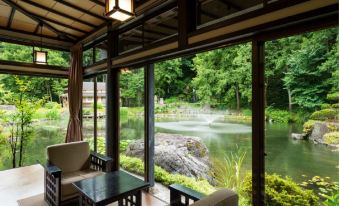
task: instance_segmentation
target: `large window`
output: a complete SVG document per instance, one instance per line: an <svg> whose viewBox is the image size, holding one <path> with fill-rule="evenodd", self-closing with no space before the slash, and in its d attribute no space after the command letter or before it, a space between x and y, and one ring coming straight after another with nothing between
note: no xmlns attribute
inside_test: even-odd
<svg viewBox="0 0 339 206"><path fill-rule="evenodd" d="M338 67L336 60L338 56L337 49L337 29L329 29L270 41L265 43L265 83L266 93L265 98L266 108L265 112L266 120L266 169L266 205L315 205L328 203L324 205L336 205L329 200L338 194L338 183L334 182L338 180L338 153L337 147L339 135L338 115L339 111L337 107L339 86ZM279 182L280 188L276 187Z"/></svg>
<svg viewBox="0 0 339 206"><path fill-rule="evenodd" d="M20 167L39 163L44 164L46 161L46 148L47 146L64 142L69 118L67 91L67 79L21 76L0 74L0 170L9 169L15 167Z"/></svg>
<svg viewBox="0 0 339 206"><path fill-rule="evenodd" d="M124 68L120 70L120 142L120 164L122 168L133 173L137 175L144 175L144 103L144 68Z"/></svg>

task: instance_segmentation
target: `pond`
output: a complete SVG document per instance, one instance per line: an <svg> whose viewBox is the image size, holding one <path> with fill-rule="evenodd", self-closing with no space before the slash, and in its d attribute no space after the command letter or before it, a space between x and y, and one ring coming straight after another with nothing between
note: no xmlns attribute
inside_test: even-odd
<svg viewBox="0 0 339 206"><path fill-rule="evenodd" d="M298 182L305 180L301 175L306 175L312 177L317 175L325 177L327 176L334 180L338 180L338 175L336 167L339 163L338 156L338 152L334 152L325 146L321 145L316 145L311 142L292 140L289 134L302 131L302 125L271 124L267 124L266 129L266 171L270 173L276 173L284 176L288 175ZM244 170L251 170L251 124L216 120L213 122L207 122L203 119L172 119L157 119L156 125L156 132L163 132L180 134L199 137L208 148L209 152L210 158L223 158L226 153L240 149L245 150L247 154L244 163ZM60 120L58 121L48 121L42 122L35 126L35 133L32 139L28 143L24 161L26 165L34 164L45 161L45 148L49 145L63 142L65 136L67 125L67 120ZM125 118L121 118L121 139L136 139L143 138L143 118L137 119L133 117L129 119ZM4 145L0 146L0 170L11 168L11 162L9 153ZM93 127L90 127L92 120L87 120L84 124L84 132L86 138L91 138L93 133ZM99 135L104 135L104 120L99 121Z"/></svg>
<svg viewBox="0 0 339 206"><path fill-rule="evenodd" d="M301 182L305 180L301 175L305 175L310 178L317 175L324 177L329 177L333 180L338 180L338 175L336 167L339 163L339 153L333 151L329 148L323 145L317 145L308 141L292 140L291 133L302 133L302 125L294 124L281 124L275 123L266 125L266 140L265 144L267 154L265 165L267 173L276 173L285 176L291 176L296 182ZM246 158L244 162L243 170L251 170L252 155L251 150L251 124L247 123L239 123L232 121L223 121L217 120L211 123L207 122L203 119L172 119L158 119L155 124L156 132L172 133L199 137L208 148L210 157L219 159L224 158L225 154L241 149L246 151ZM143 120L129 119L122 122L122 139L134 139L142 137L143 125ZM128 132L128 136L124 135Z"/></svg>

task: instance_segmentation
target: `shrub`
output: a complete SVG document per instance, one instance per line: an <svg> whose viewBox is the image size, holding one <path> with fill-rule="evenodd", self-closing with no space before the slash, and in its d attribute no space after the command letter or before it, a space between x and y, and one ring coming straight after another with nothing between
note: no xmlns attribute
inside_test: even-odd
<svg viewBox="0 0 339 206"><path fill-rule="evenodd" d="M51 108L53 109L49 109L46 114L46 118L50 120L57 120L61 119L61 115L59 110L56 108Z"/></svg>
<svg viewBox="0 0 339 206"><path fill-rule="evenodd" d="M290 177L283 178L276 174L265 174L265 205L270 206L293 206L297 205L308 206L313 206L318 204L319 198L310 190L306 190L293 181ZM249 200L251 200L252 190L252 176L249 172L245 177L243 186L241 192L242 194L247 196Z"/></svg>
<svg viewBox="0 0 339 206"><path fill-rule="evenodd" d="M308 120L308 121L304 123L303 128L303 133L308 134L306 135L310 135L316 122L319 122L315 120Z"/></svg>
<svg viewBox="0 0 339 206"><path fill-rule="evenodd" d="M242 112L243 115L246 116L252 116L252 110L248 109L243 109Z"/></svg>
<svg viewBox="0 0 339 206"><path fill-rule="evenodd" d="M84 108L83 111L83 115L90 115L91 113L91 109L87 108Z"/></svg>
<svg viewBox="0 0 339 206"><path fill-rule="evenodd" d="M51 101L44 104L45 108L50 109L61 109L61 105L56 102L53 102Z"/></svg>
<svg viewBox="0 0 339 206"><path fill-rule="evenodd" d="M330 133L326 133L323 137L325 143L328 144L339 144L339 132L328 132Z"/></svg>
<svg viewBox="0 0 339 206"><path fill-rule="evenodd" d="M321 109L331 109L331 105L329 104L322 104L321 107Z"/></svg>
<svg viewBox="0 0 339 206"><path fill-rule="evenodd" d="M339 101L339 92L334 92L336 93L332 93L327 95L327 99L333 101Z"/></svg>
<svg viewBox="0 0 339 206"><path fill-rule="evenodd" d="M176 103L180 100L177 99L177 97L172 97L165 99L165 102L164 100L165 104L169 104Z"/></svg>
<svg viewBox="0 0 339 206"><path fill-rule="evenodd" d="M314 120L331 120L335 119L335 118L338 113L339 112L334 109L321 109L323 110L316 111L312 114L310 118Z"/></svg>
<svg viewBox="0 0 339 206"><path fill-rule="evenodd" d="M331 108L339 109L339 103L334 104L330 105L333 107Z"/></svg>
<svg viewBox="0 0 339 206"><path fill-rule="evenodd" d="M274 122L284 123L288 123L290 119L290 115L288 111L276 109L271 108L267 108L265 112L266 112L266 118L272 120Z"/></svg>

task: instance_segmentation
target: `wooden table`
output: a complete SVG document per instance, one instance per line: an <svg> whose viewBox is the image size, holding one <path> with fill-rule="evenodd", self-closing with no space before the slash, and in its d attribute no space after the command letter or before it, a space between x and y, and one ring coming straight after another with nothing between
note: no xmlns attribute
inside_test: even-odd
<svg viewBox="0 0 339 206"><path fill-rule="evenodd" d="M142 203L141 198L141 191L149 187L149 183L135 177L123 171L115 171L91 178L83 180L73 183L74 187L80 192L80 205L100 206L109 204L113 202L118 201L120 206L125 206L129 205L134 206L141 206Z"/></svg>

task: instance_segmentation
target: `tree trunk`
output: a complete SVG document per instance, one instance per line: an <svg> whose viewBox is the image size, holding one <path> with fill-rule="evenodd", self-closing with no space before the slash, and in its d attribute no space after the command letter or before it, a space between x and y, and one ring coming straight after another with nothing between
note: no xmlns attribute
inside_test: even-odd
<svg viewBox="0 0 339 206"><path fill-rule="evenodd" d="M19 165L17 166L21 167L22 165L22 156L23 152L24 136L24 112L22 111L21 110L20 126L20 139L19 156ZM22 94L20 97L20 105L22 105Z"/></svg>
<svg viewBox="0 0 339 206"><path fill-rule="evenodd" d="M287 89L288 95L288 106L290 114L292 111L292 103L293 105L292 100L292 94L289 88Z"/></svg>
<svg viewBox="0 0 339 206"><path fill-rule="evenodd" d="M240 97L238 85L236 87L236 94L237 108L237 113L240 113Z"/></svg>

